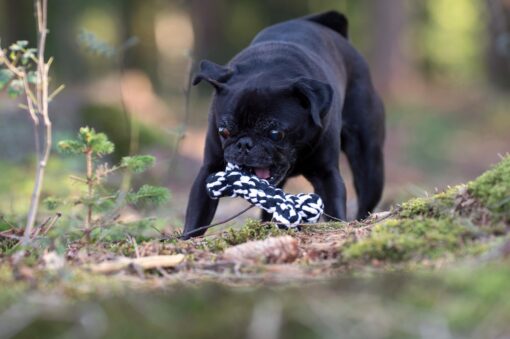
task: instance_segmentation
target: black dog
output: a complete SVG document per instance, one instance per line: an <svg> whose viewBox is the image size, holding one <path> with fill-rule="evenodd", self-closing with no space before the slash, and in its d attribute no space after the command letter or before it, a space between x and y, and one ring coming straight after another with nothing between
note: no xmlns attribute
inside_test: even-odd
<svg viewBox="0 0 510 339"><path fill-rule="evenodd" d="M192 187L187 210L184 232L184 237L202 235L206 230L192 232L197 228L209 224L214 216L218 201L210 199L206 193L205 180L210 174L224 169L227 162L235 163L281 187L289 176L302 175L309 180L324 202L326 216L346 220L346 195L344 183L338 168L340 149L346 154L352 170L358 201L357 218L364 218L372 211L381 197L384 179L383 167L384 119L384 107L373 87L366 62L347 40L347 20L343 14L332 11L285 22L266 28L256 36L250 45L223 67L206 60L201 62L199 71L193 81L194 86L204 79L216 89L211 104L203 165ZM263 212L262 220L270 220L271 216Z"/></svg>

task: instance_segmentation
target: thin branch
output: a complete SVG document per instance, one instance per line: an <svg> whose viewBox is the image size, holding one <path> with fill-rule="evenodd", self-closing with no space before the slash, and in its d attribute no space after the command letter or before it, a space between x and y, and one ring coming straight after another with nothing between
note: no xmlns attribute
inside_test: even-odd
<svg viewBox="0 0 510 339"><path fill-rule="evenodd" d="M46 64L46 66L49 72L49 70L54 61L54 58L52 57L51 56Z"/></svg>
<svg viewBox="0 0 510 339"><path fill-rule="evenodd" d="M37 228L42 228L46 226L52 219L54 217L49 217Z"/></svg>
<svg viewBox="0 0 510 339"><path fill-rule="evenodd" d="M48 100L50 102L59 94L65 89L65 85L61 84L63 85L61 85L54 91L53 92L49 97Z"/></svg>
<svg viewBox="0 0 510 339"><path fill-rule="evenodd" d="M60 213L56 213L56 214L48 224L46 228L42 233L44 235L48 233L49 231L56 223L60 218L63 215Z"/></svg>
<svg viewBox="0 0 510 339"><path fill-rule="evenodd" d="M34 107L35 97L31 91L30 88L27 77L25 75L22 77L25 91L28 111L32 119L34 125L39 125L39 120L37 116L36 111ZM38 145L39 141L39 137L37 132L36 138L36 142ZM36 146L36 153L38 154L40 153L39 148L40 147Z"/></svg>
<svg viewBox="0 0 510 339"><path fill-rule="evenodd" d="M40 232L43 228L45 226L52 220L52 217L48 217L39 227L36 227L34 232L30 236L33 238L38 236Z"/></svg>
<svg viewBox="0 0 510 339"><path fill-rule="evenodd" d="M72 180L74 180L82 183L86 183L89 182L85 179L77 176L71 175L68 177Z"/></svg>
<svg viewBox="0 0 510 339"><path fill-rule="evenodd" d="M6 66L8 70L12 72L15 76L19 78L23 78L24 74L25 73L21 70L17 68L16 63L18 57L17 55L16 60L11 61L5 54L4 49L3 51L0 47L0 64L2 64Z"/></svg>
<svg viewBox="0 0 510 339"><path fill-rule="evenodd" d="M37 0L35 1L38 30L37 85L36 83L36 100L37 112L42 116L44 131L44 140L43 149L37 152L37 164L34 187L32 193L25 231L22 242L25 245L29 243L37 214L44 177L45 171L51 150L52 140L52 125L49 118L48 105L48 73L51 62L45 63L45 56L46 39L48 31L47 28L47 0ZM34 132L37 140L39 140L38 129L37 125L34 125ZM30 91L25 94L30 97ZM38 147L37 143L40 141L36 141L36 149ZM27 103L31 100L27 98Z"/></svg>
<svg viewBox="0 0 510 339"><path fill-rule="evenodd" d="M101 167L97 169L95 175L97 179L103 178L121 169L123 169L127 167L128 166L124 166L120 165L118 166L114 166L106 170L101 168Z"/></svg>

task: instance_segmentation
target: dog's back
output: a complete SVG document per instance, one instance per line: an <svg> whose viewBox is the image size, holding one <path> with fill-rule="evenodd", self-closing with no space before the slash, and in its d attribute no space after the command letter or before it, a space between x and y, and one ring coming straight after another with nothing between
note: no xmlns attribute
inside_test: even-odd
<svg viewBox="0 0 510 339"><path fill-rule="evenodd" d="M318 14L309 16L302 18L302 19L317 23L321 25L329 28L335 31L345 38L348 39L348 21L346 17L342 14L338 12L334 11L330 11Z"/></svg>
<svg viewBox="0 0 510 339"><path fill-rule="evenodd" d="M250 46L240 54L256 53L260 50L264 50L264 45L272 45L271 51L278 49L279 44L283 50L285 46L298 48L304 51L306 56L315 60L316 64L320 65L330 82L338 84L340 93L345 92L346 79L369 77L368 66L362 56L351 44L348 40L348 21L344 15L335 11L321 13L291 20L268 27L260 32L253 40Z"/></svg>
<svg viewBox="0 0 510 339"><path fill-rule="evenodd" d="M341 14L334 11L324 13L295 19L277 24L269 27L261 31L253 40L251 44L253 46L260 43L281 42L279 43L292 43L307 49L311 52L322 55L329 54L326 52L333 52L342 46L347 45L347 19Z"/></svg>

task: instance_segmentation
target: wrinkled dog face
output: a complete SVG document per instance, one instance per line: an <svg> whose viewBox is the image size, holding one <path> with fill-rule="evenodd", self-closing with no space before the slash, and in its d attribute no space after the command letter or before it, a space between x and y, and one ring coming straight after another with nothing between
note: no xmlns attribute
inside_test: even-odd
<svg viewBox="0 0 510 339"><path fill-rule="evenodd" d="M260 178L266 179L275 184L281 182L293 167L299 151L312 147L313 141L320 135L322 128L322 117L326 114L332 99L332 91L329 85L314 80L303 78L273 81L269 85L241 80L237 81L234 72L224 67L206 61L201 64L200 73L194 78L194 85L204 79L214 86L216 91L211 107L215 125L224 151L225 161L239 165Z"/></svg>
<svg viewBox="0 0 510 339"><path fill-rule="evenodd" d="M232 92L228 94L218 96L214 103L213 109L216 119L216 123L224 150L224 156L226 161L239 165L261 178L277 183L283 179L296 160L296 155L299 142L306 134L307 116L305 109L291 96L269 90L249 89L239 93Z"/></svg>

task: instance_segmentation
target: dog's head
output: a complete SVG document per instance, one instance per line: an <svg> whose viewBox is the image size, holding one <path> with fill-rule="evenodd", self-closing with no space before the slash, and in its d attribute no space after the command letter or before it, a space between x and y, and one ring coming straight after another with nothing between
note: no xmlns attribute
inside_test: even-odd
<svg viewBox="0 0 510 339"><path fill-rule="evenodd" d="M213 115L213 126L217 131L223 147L225 160L238 165L275 184L283 180L295 163L298 152L308 149L313 149L315 142L322 132L324 119L330 107L333 94L331 86L319 81L302 77L288 79L284 77L274 78L270 81L263 77L244 76L233 69L215 64L208 61L202 61L198 73L193 80L194 86L204 79L216 89L211 108Z"/></svg>

